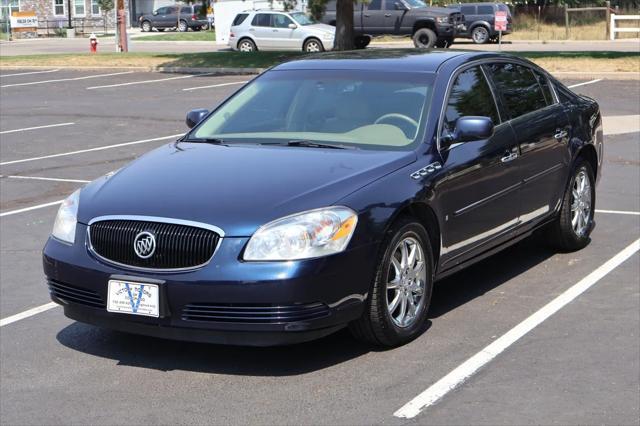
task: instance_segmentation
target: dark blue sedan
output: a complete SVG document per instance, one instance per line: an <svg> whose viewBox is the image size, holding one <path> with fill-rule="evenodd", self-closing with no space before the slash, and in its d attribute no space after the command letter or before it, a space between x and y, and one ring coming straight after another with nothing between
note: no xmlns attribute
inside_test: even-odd
<svg viewBox="0 0 640 426"><path fill-rule="evenodd" d="M191 130L180 140L150 152L116 172L96 180L71 195L61 206L42 258L52 300L63 305L66 317L113 329L167 338L244 345L278 345L315 339L349 325L355 336L377 345L396 346L409 341L424 332L434 282L540 231L560 250L577 250L587 245L594 225L595 185L601 174L603 139L601 115L596 101L575 94L530 61L503 54L451 51L376 51L323 55L278 65L249 83L211 112L196 109L186 116Z"/></svg>

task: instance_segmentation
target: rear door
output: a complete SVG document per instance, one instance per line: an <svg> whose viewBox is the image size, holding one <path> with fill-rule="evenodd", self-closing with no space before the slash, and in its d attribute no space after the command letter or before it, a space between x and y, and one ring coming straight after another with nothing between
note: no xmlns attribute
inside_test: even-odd
<svg viewBox="0 0 640 426"><path fill-rule="evenodd" d="M274 38L272 24L271 13L257 13L253 18L249 31L253 36L258 48L264 50L273 49L274 43Z"/></svg>
<svg viewBox="0 0 640 426"><path fill-rule="evenodd" d="M546 77L540 72L522 64L504 62L487 65L487 69L507 110L508 117L517 138L520 151L520 162L523 175L522 223L533 226L557 209L564 191L571 156L568 148L570 127L564 108L557 100Z"/></svg>
<svg viewBox="0 0 640 426"><path fill-rule="evenodd" d="M519 223L521 174L518 165L518 149L513 131L509 123L502 120L495 97L480 65L476 65L460 71L449 90L440 132L440 150L443 162L441 167L445 177L438 184L439 204L444 221L442 235L442 269L446 270L512 237L512 232ZM453 143L447 149L447 140L454 130L458 119L463 116L483 116L491 118L495 126L494 135L488 139L462 143Z"/></svg>
<svg viewBox="0 0 640 426"><path fill-rule="evenodd" d="M463 34L470 34L470 27L477 18L476 9L476 5L461 5L460 10L463 15L464 15L466 30Z"/></svg>
<svg viewBox="0 0 640 426"><path fill-rule="evenodd" d="M363 5L362 22L363 28L363 32L367 34L380 34L388 32L385 27L385 12L383 8L383 4L384 0L373 0L367 5Z"/></svg>

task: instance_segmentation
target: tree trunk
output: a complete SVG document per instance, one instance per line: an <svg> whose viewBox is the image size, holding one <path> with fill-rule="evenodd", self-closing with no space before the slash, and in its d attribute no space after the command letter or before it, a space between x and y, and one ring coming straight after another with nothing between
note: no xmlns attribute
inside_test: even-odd
<svg viewBox="0 0 640 426"><path fill-rule="evenodd" d="M354 50L354 0L337 0L336 9L336 28L334 44L334 50L342 51L347 50Z"/></svg>

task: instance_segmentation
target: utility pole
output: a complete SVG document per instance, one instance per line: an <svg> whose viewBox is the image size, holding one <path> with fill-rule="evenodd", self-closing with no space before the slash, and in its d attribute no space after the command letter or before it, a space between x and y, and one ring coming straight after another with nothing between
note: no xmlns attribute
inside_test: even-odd
<svg viewBox="0 0 640 426"><path fill-rule="evenodd" d="M69 29L73 28L72 21L72 5L71 0L67 0L67 4L68 20L68 27Z"/></svg>
<svg viewBox="0 0 640 426"><path fill-rule="evenodd" d="M125 0L117 0L116 4L117 32L117 37L118 51L123 52L128 52L127 36L126 25L126 21Z"/></svg>

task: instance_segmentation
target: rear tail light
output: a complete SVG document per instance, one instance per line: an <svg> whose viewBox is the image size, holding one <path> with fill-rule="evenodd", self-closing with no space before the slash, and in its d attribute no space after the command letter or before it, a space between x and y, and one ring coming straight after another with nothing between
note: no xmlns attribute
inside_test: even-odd
<svg viewBox="0 0 640 426"><path fill-rule="evenodd" d="M233 32L230 32L230 37L233 37L231 38L235 37L235 34Z"/></svg>
<svg viewBox="0 0 640 426"><path fill-rule="evenodd" d="M191 20L195 20L193 21L197 20L197 17L194 13L191 17Z"/></svg>

